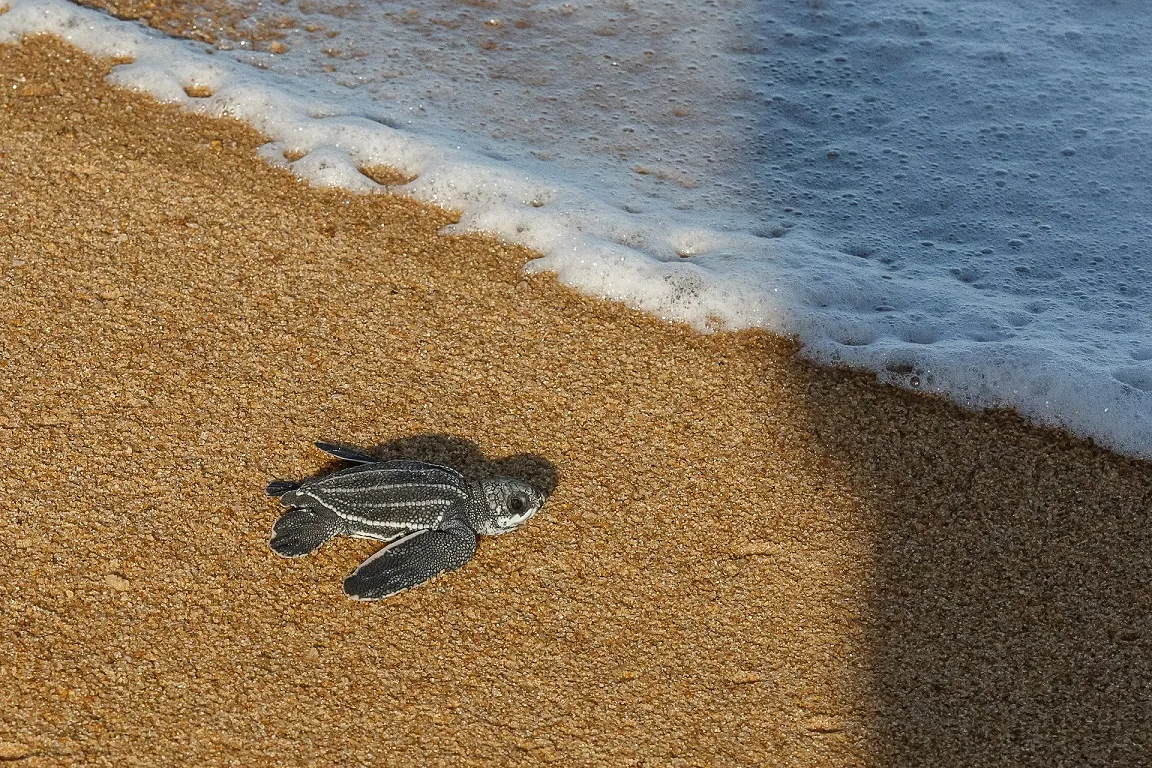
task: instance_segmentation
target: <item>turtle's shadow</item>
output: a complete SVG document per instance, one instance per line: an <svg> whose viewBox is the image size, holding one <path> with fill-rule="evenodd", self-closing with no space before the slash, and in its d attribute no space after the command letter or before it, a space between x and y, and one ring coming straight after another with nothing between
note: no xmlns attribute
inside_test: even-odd
<svg viewBox="0 0 1152 768"><path fill-rule="evenodd" d="M381 461L404 459L443 465L456 469L470 482L496 477L509 477L528 483L549 496L558 485L558 473L551 461L533 454L520 454L493 460L486 458L478 445L472 441L443 434L428 434L399 438L365 448L331 440L332 444L355 449L370 455ZM320 477L347 466L349 462L334 459L309 478Z"/></svg>

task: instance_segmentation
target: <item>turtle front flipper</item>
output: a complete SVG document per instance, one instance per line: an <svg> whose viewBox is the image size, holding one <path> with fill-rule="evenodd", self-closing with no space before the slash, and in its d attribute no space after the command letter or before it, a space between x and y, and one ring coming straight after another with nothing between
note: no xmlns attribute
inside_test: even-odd
<svg viewBox="0 0 1152 768"><path fill-rule="evenodd" d="M386 598L425 582L440 573L457 569L467 563L475 553L477 541L476 533L462 524L441 529L416 531L386 546L360 565L344 582L344 592L355 599L370 600Z"/></svg>
<svg viewBox="0 0 1152 768"><path fill-rule="evenodd" d="M358 449L329 443L320 441L314 443L316 448L336 458L346 461L362 464L370 464L377 463L379 460Z"/></svg>
<svg viewBox="0 0 1152 768"><path fill-rule="evenodd" d="M298 557L311 553L335 536L345 531L344 522L334 515L324 512L319 512L309 508L293 508L282 514L275 524L269 544L272 550L284 557Z"/></svg>

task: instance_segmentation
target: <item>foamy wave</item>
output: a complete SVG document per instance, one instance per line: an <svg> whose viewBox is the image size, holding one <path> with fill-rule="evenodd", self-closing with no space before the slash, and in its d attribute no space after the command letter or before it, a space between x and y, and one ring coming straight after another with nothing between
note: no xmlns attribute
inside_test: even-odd
<svg viewBox="0 0 1152 768"><path fill-rule="evenodd" d="M671 29L678 4L631 11L593 2L540 17L513 56L529 55L549 76L509 96L477 75L465 87L481 94L419 106L428 119L410 119L415 91L342 88L339 79L386 61L360 56L327 80L299 29L287 56L217 51L58 0L12 0L0 20L0 40L41 32L55 34L96 55L132 59L112 69L111 81L201 114L242 119L270 138L259 156L315 184L368 193L382 189L370 168L389 165L413 180L390 189L464 212L457 230L490 232L543 254L526 268L553 271L568 285L704 329L757 327L799 336L812 359L872 368L887 382L949 396L968 407L1008 406L1044 424L1060 425L1128 453L1152 457L1152 347L1149 343L1148 241L1140 212L1149 210L1148 87L1123 76L1149 49L1138 34L1117 40L1096 34L1109 23L1083 10L1034 22L1024 8L975 14L989 24L960 21L983 4L975 0L941 18L914 17L894 6L844 7L840 16L752 7L755 34L726 16L696 32ZM564 112L572 127L537 128L502 142L456 130L482 110L489 125L540 122L517 119L532 93L568 93L596 62L564 60L565 49L594 34L605 41L626 120L601 104L582 125L579 112ZM676 77L689 75L718 131L664 134L664 100L688 116L693 104L676 96ZM646 14L636 26L657 40L677 35L680 57L629 45L617 14ZM373 40L408 44L381 3L378 17L351 18L346 35L364 27ZM429 92L449 93L457 75L440 66L394 73ZM653 138L605 150L585 135L604 123ZM532 140L547 143L546 156L567 153L554 163L533 158ZM507 65L497 45L493 57L471 67ZM1152 13L1138 13L1133 27L1152 26ZM723 29L740 29L736 45L720 38ZM683 59L711 46L725 55ZM1044 55L1016 61L1021 46ZM733 14L710 6L699 14ZM649 165L619 159L632 153ZM676 164L650 162L675 154Z"/></svg>

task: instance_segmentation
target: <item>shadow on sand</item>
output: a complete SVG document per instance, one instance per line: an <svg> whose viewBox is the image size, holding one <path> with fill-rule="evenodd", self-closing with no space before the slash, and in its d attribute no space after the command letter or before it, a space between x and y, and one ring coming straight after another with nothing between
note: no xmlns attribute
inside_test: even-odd
<svg viewBox="0 0 1152 768"><path fill-rule="evenodd" d="M875 553L866 632L874 681L873 722L881 764L888 766L1147 765L1152 745L1152 464L1119 457L1052 430L1033 428L1011 413L973 414L893 389L884 394L867 374L826 372L812 376L808 395L813 431L865 502L863 526L873 536ZM869 405L867 424L860 424L861 402Z"/></svg>

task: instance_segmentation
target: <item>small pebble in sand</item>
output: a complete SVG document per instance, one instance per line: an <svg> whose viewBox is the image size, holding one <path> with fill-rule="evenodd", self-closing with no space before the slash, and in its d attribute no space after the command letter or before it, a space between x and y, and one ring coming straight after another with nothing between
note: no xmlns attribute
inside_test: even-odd
<svg viewBox="0 0 1152 768"><path fill-rule="evenodd" d="M750 671L743 671L730 675L728 678L729 682L736 684L749 684L762 682L766 680L764 676L758 673Z"/></svg>
<svg viewBox="0 0 1152 768"><path fill-rule="evenodd" d="M845 724L840 718L824 715L817 715L807 719L803 725L805 730L816 733L835 733L845 730Z"/></svg>
<svg viewBox="0 0 1152 768"><path fill-rule="evenodd" d="M770 554L771 550L771 545L766 542L748 542L735 546L732 551L732 554L737 557L747 557Z"/></svg>
<svg viewBox="0 0 1152 768"><path fill-rule="evenodd" d="M125 592L131 589L131 584L129 580L115 573L110 573L105 576L105 581L108 586L114 590L120 592Z"/></svg>

